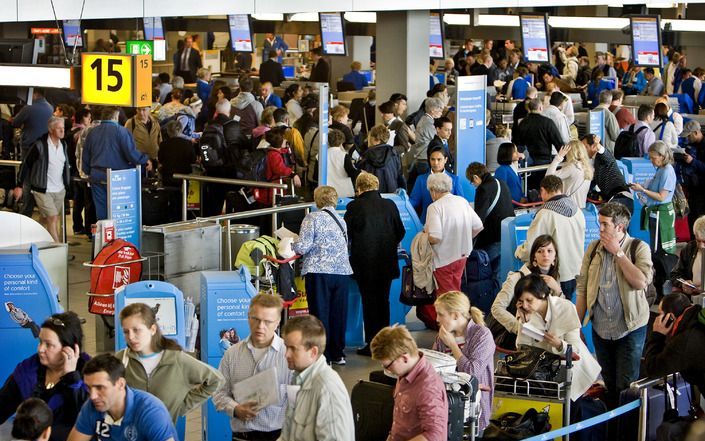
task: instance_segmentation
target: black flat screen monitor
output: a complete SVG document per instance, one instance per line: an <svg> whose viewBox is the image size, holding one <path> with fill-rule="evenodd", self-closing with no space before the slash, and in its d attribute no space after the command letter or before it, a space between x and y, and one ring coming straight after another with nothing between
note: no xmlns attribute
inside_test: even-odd
<svg viewBox="0 0 705 441"><path fill-rule="evenodd" d="M633 16L630 18L632 57L635 65L645 67L660 67L662 63L660 17L657 15L646 15L642 16Z"/></svg>
<svg viewBox="0 0 705 441"><path fill-rule="evenodd" d="M162 17L143 17L144 32L145 40L164 40L165 38Z"/></svg>
<svg viewBox="0 0 705 441"><path fill-rule="evenodd" d="M230 33L231 47L234 52L245 53L250 53L254 52L252 28L249 14L234 14L228 15L229 33Z"/></svg>
<svg viewBox="0 0 705 441"><path fill-rule="evenodd" d="M539 63L550 63L551 57L549 30L547 21L547 17L544 13L543 15L520 15L520 23L522 42L522 48L525 61Z"/></svg>
<svg viewBox="0 0 705 441"><path fill-rule="evenodd" d="M322 46L323 54L331 56L344 56L347 54L346 47L345 28L343 15L340 11L333 13L319 13L319 21L321 33Z"/></svg>

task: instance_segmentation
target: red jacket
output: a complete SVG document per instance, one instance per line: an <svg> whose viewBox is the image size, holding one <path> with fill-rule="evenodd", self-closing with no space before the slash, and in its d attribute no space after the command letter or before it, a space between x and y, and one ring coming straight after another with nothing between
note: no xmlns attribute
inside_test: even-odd
<svg viewBox="0 0 705 441"><path fill-rule="evenodd" d="M277 182L282 178L287 178L295 172L290 166L291 160L291 153L288 147L276 149L269 147L267 151L265 174L267 181L272 182ZM255 197L257 201L264 205L271 206L272 202L273 189L258 188Z"/></svg>

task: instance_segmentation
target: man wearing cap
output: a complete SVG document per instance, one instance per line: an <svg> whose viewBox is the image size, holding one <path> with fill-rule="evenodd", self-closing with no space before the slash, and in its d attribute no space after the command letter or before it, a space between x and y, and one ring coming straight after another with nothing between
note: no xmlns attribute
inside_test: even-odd
<svg viewBox="0 0 705 441"><path fill-rule="evenodd" d="M678 164L683 184L686 189L688 197L687 197L690 210L688 217L689 228L692 236L693 234L693 224L697 218L705 213L705 137L702 131L701 124L697 121L692 120L685 124L680 137L687 138L686 152L683 154L675 154L674 156Z"/></svg>

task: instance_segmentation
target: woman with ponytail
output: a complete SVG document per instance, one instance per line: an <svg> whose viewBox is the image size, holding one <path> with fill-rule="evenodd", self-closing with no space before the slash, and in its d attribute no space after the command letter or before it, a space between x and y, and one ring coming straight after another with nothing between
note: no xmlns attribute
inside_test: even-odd
<svg viewBox="0 0 705 441"><path fill-rule="evenodd" d="M127 347L114 355L125 364L125 378L129 387L146 391L154 395L163 402L174 421L207 400L224 380L219 371L184 352L177 342L163 336L157 322L155 313L147 304L135 303L127 306L119 313Z"/></svg>
<svg viewBox="0 0 705 441"><path fill-rule="evenodd" d="M476 376L483 390L481 398L481 414L479 424L480 430L484 430L489 423L494 386L493 361L495 346L492 334L485 325L483 314L478 308L472 307L467 296L460 291L450 291L438 297L434 304L436 310L438 323L440 327L438 336L434 344L433 349L451 354L457 360L457 371L463 372Z"/></svg>
<svg viewBox="0 0 705 441"><path fill-rule="evenodd" d="M17 441L49 441L51 433L51 426L53 422L53 415L52 411L44 401L38 398L29 398L20 404L17 409L13 423L11 435Z"/></svg>

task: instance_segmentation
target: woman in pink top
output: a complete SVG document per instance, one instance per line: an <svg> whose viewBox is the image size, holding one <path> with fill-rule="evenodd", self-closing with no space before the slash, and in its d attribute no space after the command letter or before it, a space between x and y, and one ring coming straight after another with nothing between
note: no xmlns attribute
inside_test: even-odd
<svg viewBox="0 0 705 441"><path fill-rule="evenodd" d="M475 376L478 380L483 390L480 403L481 407L481 414L478 428L483 431L489 423L494 386L494 379L493 358L495 350L495 343L491 332L485 325L482 312L477 307L471 307L468 297L460 291L450 291L440 296L434 303L440 328L438 336L432 349L452 354L457 362L457 370Z"/></svg>

